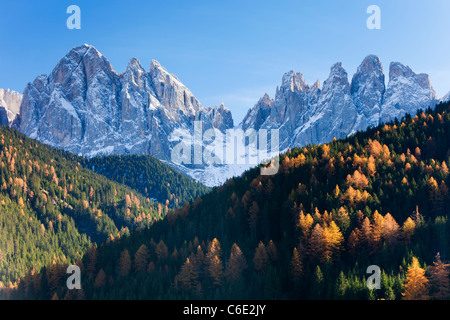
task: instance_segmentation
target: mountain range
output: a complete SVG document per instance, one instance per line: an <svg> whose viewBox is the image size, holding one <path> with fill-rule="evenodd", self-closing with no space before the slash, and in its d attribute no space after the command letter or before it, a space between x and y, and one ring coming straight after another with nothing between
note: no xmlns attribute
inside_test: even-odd
<svg viewBox="0 0 450 320"><path fill-rule="evenodd" d="M370 55L365 58L350 82L342 63L336 63L331 68L329 76L321 86L319 81L311 85L306 83L301 73L292 71L285 73L273 99L266 94L250 109L240 125L235 125L231 113L223 104L218 107L204 107L193 94L175 75L171 74L155 60L151 61L150 67L147 72L136 58L131 59L125 72L118 74L106 58L93 46L83 45L73 49L61 59L49 75L41 75L26 86L23 95L4 90L0 91L0 116L6 112L7 116L3 122L44 143L89 157L113 154L146 154L154 156L208 186L218 185L248 169L251 165L180 165L171 161L171 153L178 140L172 136L181 130L194 133L194 121L202 121L202 130L214 129L224 135L228 129L279 129L280 151L309 144L325 143L396 118L400 118L406 113L414 114L417 110L433 106L439 101L427 74L416 74L409 67L397 62L390 63L389 80L387 86L382 63L376 55Z"/></svg>

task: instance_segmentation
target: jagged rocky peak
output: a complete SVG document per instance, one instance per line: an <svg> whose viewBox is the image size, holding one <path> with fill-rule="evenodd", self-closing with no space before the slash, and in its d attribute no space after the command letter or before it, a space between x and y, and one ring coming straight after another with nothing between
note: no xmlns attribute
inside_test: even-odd
<svg viewBox="0 0 450 320"><path fill-rule="evenodd" d="M74 48L65 56L60 60L50 75L54 82L62 84L68 83L70 84L72 79L78 76L85 76L85 79L78 79L82 81L86 80L88 83L92 80L97 78L102 73L110 77L113 76L117 76L117 74L114 70L109 62L95 47L84 44L84 45Z"/></svg>
<svg viewBox="0 0 450 320"><path fill-rule="evenodd" d="M261 104L262 106L262 104L267 105L271 107L273 104L274 100L270 98L271 97L267 94L269 93L265 93L263 97L261 98L260 99L257 104Z"/></svg>
<svg viewBox="0 0 450 320"><path fill-rule="evenodd" d="M448 92L444 97L440 99L440 102L446 102L450 101L450 92Z"/></svg>
<svg viewBox="0 0 450 320"><path fill-rule="evenodd" d="M365 128L368 126L377 125L379 122L382 102L385 91L385 77L382 64L378 56L374 55L369 55L361 63L352 79L351 88L351 93L359 114L361 115L360 119L359 128Z"/></svg>
<svg viewBox="0 0 450 320"><path fill-rule="evenodd" d="M385 81L385 77L382 64L378 56L374 55L368 55L359 66L355 74L352 79L351 90L352 94L357 93L362 89L374 89L378 91L381 90L384 94ZM369 86L369 88L366 87Z"/></svg>
<svg viewBox="0 0 450 320"><path fill-rule="evenodd" d="M180 110L185 114L189 116L194 116L199 111L203 109L203 107L200 102L196 99L192 93L175 75L171 74L156 60L152 60L150 67L149 74L152 80L153 88L158 100L170 110Z"/></svg>
<svg viewBox="0 0 450 320"><path fill-rule="evenodd" d="M381 116L381 121L386 122L396 118L401 119L406 113L413 114L422 107L423 109L434 106L437 102L437 96L431 84L430 77L426 74L417 74L412 71L410 67L404 65L398 62L393 62L390 64L389 81L388 86L384 95Z"/></svg>
<svg viewBox="0 0 450 320"><path fill-rule="evenodd" d="M137 58L132 58L129 62L127 66L127 68L125 72L126 73L128 72L134 74L132 75L136 75L136 73L140 74L140 75L145 73L145 69L142 66L140 62Z"/></svg>
<svg viewBox="0 0 450 320"><path fill-rule="evenodd" d="M0 89L0 107L2 110L0 118L0 125L11 125L16 118L20 112L20 106L22 101L23 95L13 90L7 89Z"/></svg>
<svg viewBox="0 0 450 320"><path fill-rule="evenodd" d="M415 75L415 74L411 69L409 66L406 66L399 62L391 62L389 70L389 78L390 80L394 80L398 78L399 77L411 77Z"/></svg>
<svg viewBox="0 0 450 320"><path fill-rule="evenodd" d="M266 92L263 97L261 97L258 101L253 107L253 108L248 111L241 124L242 128L244 131L250 128L257 130L260 128L269 116L271 112L271 108L272 108L274 104L274 100L270 98L270 97Z"/></svg>
<svg viewBox="0 0 450 320"><path fill-rule="evenodd" d="M223 132L225 132L225 130L230 129L234 127L234 123L231 112L229 109L225 107L224 103L221 103L219 107L215 106L212 109L211 107L207 108L207 113L211 115L210 116L212 120L212 124L214 128L218 129Z"/></svg>
<svg viewBox="0 0 450 320"><path fill-rule="evenodd" d="M281 88L285 88L293 92L301 91L305 91L304 90L306 86L306 83L303 77L303 74L299 72L297 73L291 70L283 75Z"/></svg>
<svg viewBox="0 0 450 320"><path fill-rule="evenodd" d="M27 135L50 145L63 148L69 151L87 156L94 156L100 154L119 154L128 153L153 155L166 161L171 158L170 150L176 142L171 140L170 135L177 129L193 129L194 120L203 119L205 129L215 126L221 130L233 127L231 112L223 106L208 110L204 108L187 87L175 76L171 74L155 60L151 62L149 72L145 71L138 59L134 58L129 61L126 71L119 75L104 56L92 46L84 45L73 49L59 61L50 76L40 76L26 87L21 109L21 120L19 129Z"/></svg>
<svg viewBox="0 0 450 320"><path fill-rule="evenodd" d="M331 67L329 76L327 80L325 80L323 89L324 91L328 89L332 86L338 85L342 85L349 88L348 75L341 62L337 62L339 63L336 63Z"/></svg>
<svg viewBox="0 0 450 320"><path fill-rule="evenodd" d="M315 92L319 91L320 89L321 91L321 85L319 80L316 80L316 82L314 82L314 84L310 86L310 91Z"/></svg>

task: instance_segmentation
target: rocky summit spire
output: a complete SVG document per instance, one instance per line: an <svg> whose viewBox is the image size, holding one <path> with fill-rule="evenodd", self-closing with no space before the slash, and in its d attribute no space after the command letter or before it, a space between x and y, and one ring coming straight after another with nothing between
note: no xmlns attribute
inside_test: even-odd
<svg viewBox="0 0 450 320"><path fill-rule="evenodd" d="M424 109L432 106L437 103L437 96L432 86L428 74L417 74L412 71L410 67L404 65L398 62L393 62L390 64L389 81L383 100L383 104L380 119L381 122L386 122L395 118L401 119L406 113L414 115L418 109L422 108Z"/></svg>
<svg viewBox="0 0 450 320"><path fill-rule="evenodd" d="M351 94L358 112L361 116L359 127L363 128L379 124L382 101L385 91L385 77L382 64L379 58L374 55L369 55L361 63L352 79L351 88Z"/></svg>

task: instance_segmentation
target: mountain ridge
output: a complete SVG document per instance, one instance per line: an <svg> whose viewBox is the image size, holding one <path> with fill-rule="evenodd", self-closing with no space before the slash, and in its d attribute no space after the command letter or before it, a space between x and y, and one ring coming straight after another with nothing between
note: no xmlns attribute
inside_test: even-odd
<svg viewBox="0 0 450 320"><path fill-rule="evenodd" d="M414 74L411 68L397 62L391 62L389 69L389 83L385 85L385 76L382 63L376 55L368 55L360 65L350 81L348 74L340 62L333 64L322 88L319 80L311 85L307 84L301 72L290 71L285 73L273 99L266 94L250 109L239 125L235 125L230 111L222 104L218 107L204 107L193 94L175 75L171 74L156 60L152 60L147 72L137 58L131 58L124 73L117 73L107 59L95 47L85 44L72 50L60 60L49 76L41 75L25 87L19 115L12 125L28 135L50 145L90 157L112 154L147 154L155 157L208 186L218 186L229 178L240 174L252 166L227 164L213 165L200 164L192 165L172 163L172 150L179 140L181 132L193 135L195 121L202 121L203 131L213 128L222 137L228 129L279 130L280 150L333 140L402 116L406 113L414 114L417 110L433 106L439 101L427 74Z"/></svg>

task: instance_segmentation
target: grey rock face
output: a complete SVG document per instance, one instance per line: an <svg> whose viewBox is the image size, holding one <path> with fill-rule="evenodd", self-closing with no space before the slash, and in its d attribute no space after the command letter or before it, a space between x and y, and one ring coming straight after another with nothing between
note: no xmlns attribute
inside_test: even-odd
<svg viewBox="0 0 450 320"><path fill-rule="evenodd" d="M360 117L358 128L362 129L368 126L374 126L379 124L383 97L386 89L385 86L385 77L380 59L374 55L368 55L358 68L357 71L353 77L351 85L351 94Z"/></svg>
<svg viewBox="0 0 450 320"><path fill-rule="evenodd" d="M255 129L280 129L280 150L317 143L325 143L331 141L334 137L339 138L347 136L359 130L364 130L369 126L375 126L381 123L402 117L407 113L414 114L418 109L433 106L437 101L436 93L433 91L428 74L415 74L410 68L398 63L392 63L390 67L389 84L385 87L385 77L380 59L374 55L369 55L361 63L352 79L351 86L348 81L348 76L341 63L337 63L331 67L330 73L321 90L319 81L311 86L306 84L301 73L289 72L283 76L281 88L277 88L275 99L271 100L265 95L248 113L241 124L244 129L251 127Z"/></svg>
<svg viewBox="0 0 450 320"><path fill-rule="evenodd" d="M2 108L1 115L1 125L11 125L14 121L20 112L20 106L22 99L22 94L12 90L7 89L7 90L0 88L0 108Z"/></svg>
<svg viewBox="0 0 450 320"><path fill-rule="evenodd" d="M9 126L8 116L6 108L2 107L0 107L0 126Z"/></svg>
<svg viewBox="0 0 450 320"><path fill-rule="evenodd" d="M60 61L49 76L39 76L33 83L29 83L25 89L21 112L20 130L31 137L53 146L60 147L75 153L90 156L115 153L120 154L132 153L153 155L163 160L169 160L173 142L168 138L177 127L192 131L194 120L203 120L205 129L214 127L223 130L233 127L231 113L223 105L213 109L205 109L189 90L174 75L170 74L155 59L151 63L150 69L147 73L136 59L132 59L124 73L120 74L116 73L106 58L92 46L85 45L73 49Z"/></svg>
<svg viewBox="0 0 450 320"><path fill-rule="evenodd" d="M390 70L389 74L390 80L384 96L381 116L381 121L385 122L395 118L400 119L406 112L414 115L417 110L421 108L426 108L432 106L437 103L437 96L432 86L428 74L415 74L409 67L397 62L392 62L390 66Z"/></svg>

